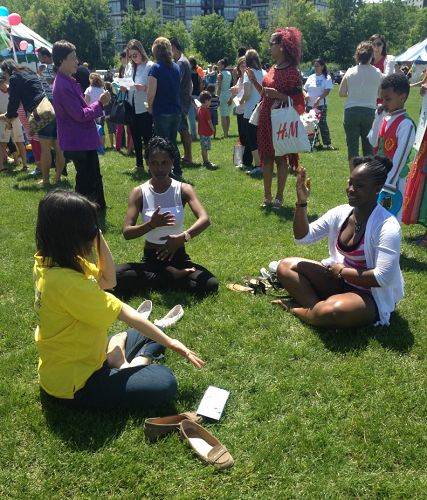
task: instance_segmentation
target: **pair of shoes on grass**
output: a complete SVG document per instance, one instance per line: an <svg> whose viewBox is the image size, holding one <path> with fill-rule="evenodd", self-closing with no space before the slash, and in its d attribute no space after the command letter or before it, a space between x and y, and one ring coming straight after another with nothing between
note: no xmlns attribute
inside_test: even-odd
<svg viewBox="0 0 427 500"><path fill-rule="evenodd" d="M155 325L163 329L174 325L177 321L183 317L184 311L181 305L176 305L162 318L159 320L156 319L154 322ZM152 311L152 301L148 300L145 300L138 306L137 311L140 314L146 319L148 320L150 315Z"/></svg>
<svg viewBox="0 0 427 500"><path fill-rule="evenodd" d="M179 431L182 439L188 444L199 458L206 464L214 466L218 470L223 470L231 467L234 463L233 458L224 445L213 435L200 425L204 418L192 412L188 412L172 416L151 418L146 419L144 425L144 434L149 442L153 442L160 438L172 432Z"/></svg>
<svg viewBox="0 0 427 500"><path fill-rule="evenodd" d="M209 170L214 170L218 169L218 166L215 164L209 161L205 161L204 163L203 161L203 166Z"/></svg>

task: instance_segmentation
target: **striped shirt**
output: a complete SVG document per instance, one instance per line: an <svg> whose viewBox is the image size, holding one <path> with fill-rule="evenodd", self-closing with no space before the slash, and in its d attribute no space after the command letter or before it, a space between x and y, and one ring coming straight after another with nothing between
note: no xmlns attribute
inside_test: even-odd
<svg viewBox="0 0 427 500"><path fill-rule="evenodd" d="M344 257L343 264L346 267L355 269L363 271L367 269L367 265L366 260L364 246L365 248L365 234L362 238L357 244L353 245L346 245L340 242L341 231L345 228L346 224L345 223L337 238L336 243L336 248L338 252ZM345 279L344 281L353 287L370 292L370 288L348 283Z"/></svg>

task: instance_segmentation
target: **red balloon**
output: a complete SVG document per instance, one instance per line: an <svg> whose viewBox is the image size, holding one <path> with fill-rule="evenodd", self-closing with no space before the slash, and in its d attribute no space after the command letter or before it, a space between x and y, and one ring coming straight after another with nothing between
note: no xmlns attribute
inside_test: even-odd
<svg viewBox="0 0 427 500"><path fill-rule="evenodd" d="M8 16L9 24L12 26L16 26L20 24L21 22L21 17L20 15L16 13L13 13Z"/></svg>

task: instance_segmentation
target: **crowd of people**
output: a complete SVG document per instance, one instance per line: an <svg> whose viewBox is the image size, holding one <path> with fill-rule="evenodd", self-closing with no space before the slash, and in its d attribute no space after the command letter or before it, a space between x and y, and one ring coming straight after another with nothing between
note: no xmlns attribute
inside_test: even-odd
<svg viewBox="0 0 427 500"><path fill-rule="evenodd" d="M123 297L141 294L145 289L174 290L204 296L218 291L219 281L206 267L191 260L185 245L210 226L209 216L193 187L182 181L182 168L193 162L193 142L198 136L204 167L216 169L209 155L220 122L224 138L228 137L233 107L244 152L241 167L262 172L264 183L263 209L281 209L289 170L297 175L293 232L296 243L307 244L328 238L329 257L320 262L290 256L278 262L277 279L293 300L276 302L304 322L318 327L341 328L388 325L397 304L403 296L403 280L399 265L401 234L400 222L426 224L426 133L419 141L416 158L407 181L408 157L415 139L415 126L403 107L411 89L406 77L397 71L393 58L386 53L384 38L377 34L357 46L355 58L357 64L346 72L338 92L346 99L344 121L350 169L346 192L349 203L333 208L310 224L307 206L312 184L296 153L276 156L272 138L271 111L290 100L299 114L316 108L320 115L320 131L325 148L334 151L327 122L327 96L333 86L324 59L314 60L314 73L303 86L299 66L303 40L298 28L278 28L270 37L270 53L274 63L266 72L255 49L242 49L233 70L223 58L205 73L194 58L187 59L177 39L156 38L151 49L153 62L139 40L131 40L120 56L121 64L116 87L79 64L75 46L64 40L55 43L51 52L42 51L43 67L38 74L9 60L1 64L0 91L9 96L0 119L1 155L7 157L11 136L22 150L16 119L21 115L27 140L40 145L41 184L48 186L53 150L56 167L55 181L60 181L65 159L72 161L76 170L75 192L58 189L49 192L39 204L34 274L39 322L36 333L41 388L51 397L70 406L106 408L114 407L151 408L174 398L177 383L170 369L153 363L169 347L200 369L204 363L191 349L162 332L162 324L152 325L143 314L122 302ZM122 232L125 239L144 238L142 261L116 265L98 224L99 212L107 209L98 154L105 145L100 138L106 124L111 148L134 150L136 171L149 173L147 180L130 191ZM27 123L46 97L53 105L54 117L34 135ZM112 121L112 103L121 93L130 111L129 126ZM116 318L126 322L130 329L108 339L106 331ZM183 215L188 203L195 221L186 229ZM272 193L274 164L277 169L277 191ZM176 139L180 133L184 154L181 159ZM254 110L259 113L257 125L251 122ZM424 96L427 87L425 77L420 88ZM362 143L363 156L359 156L359 139ZM89 261L95 251L97 264ZM419 242L427 244L426 235Z"/></svg>

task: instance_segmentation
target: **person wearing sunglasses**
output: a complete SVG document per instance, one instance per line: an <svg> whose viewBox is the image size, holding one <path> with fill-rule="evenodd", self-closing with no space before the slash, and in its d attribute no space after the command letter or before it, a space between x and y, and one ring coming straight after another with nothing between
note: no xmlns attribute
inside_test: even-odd
<svg viewBox="0 0 427 500"><path fill-rule="evenodd" d="M371 62L371 64L380 70L383 76L387 76L396 72L396 64L395 57L387 54L387 48L385 39L382 35L378 34L374 34L368 39L372 43L373 49L373 56Z"/></svg>

